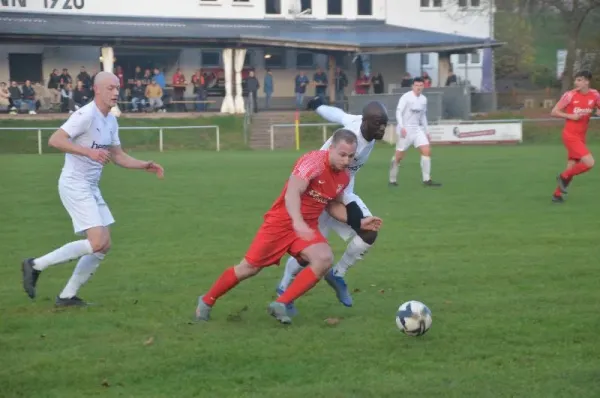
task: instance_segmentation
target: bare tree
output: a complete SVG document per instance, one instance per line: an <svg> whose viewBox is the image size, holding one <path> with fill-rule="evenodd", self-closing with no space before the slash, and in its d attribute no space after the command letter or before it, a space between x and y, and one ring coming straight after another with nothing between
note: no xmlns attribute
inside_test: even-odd
<svg viewBox="0 0 600 398"><path fill-rule="evenodd" d="M577 59L577 51L579 47L581 37L580 36L583 25L585 21L593 10L600 9L600 0L539 0L542 5L551 9L559 14L564 26L567 37L567 56L565 62L565 67L562 79L562 89L565 91L569 89L572 83L572 79L575 63Z"/></svg>

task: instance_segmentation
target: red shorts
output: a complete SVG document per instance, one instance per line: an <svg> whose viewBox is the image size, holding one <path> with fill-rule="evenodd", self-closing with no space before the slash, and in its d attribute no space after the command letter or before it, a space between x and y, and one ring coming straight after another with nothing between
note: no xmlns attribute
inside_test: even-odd
<svg viewBox="0 0 600 398"><path fill-rule="evenodd" d="M327 239L319 232L318 228L313 228L315 232L314 238L309 241L304 240L297 236L294 229L268 223L263 223L257 232L245 256L246 261L250 264L256 267L266 267L272 265L279 264L282 257L287 253L294 257L299 258L301 252L310 246L320 243L327 243Z"/></svg>
<svg viewBox="0 0 600 398"><path fill-rule="evenodd" d="M586 145L585 138L576 135L568 134L563 133L563 142L568 154L568 159L578 161L585 156L590 154L590 152Z"/></svg>

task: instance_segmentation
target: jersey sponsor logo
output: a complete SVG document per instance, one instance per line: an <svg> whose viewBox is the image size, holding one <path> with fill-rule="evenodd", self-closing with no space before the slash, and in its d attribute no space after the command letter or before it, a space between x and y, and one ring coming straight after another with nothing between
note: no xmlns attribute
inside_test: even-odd
<svg viewBox="0 0 600 398"><path fill-rule="evenodd" d="M573 113L576 114L581 114L583 115L590 114L594 111L593 110L592 108L586 108L576 107L573 109Z"/></svg>
<svg viewBox="0 0 600 398"><path fill-rule="evenodd" d="M313 189L312 189L308 191L308 195L312 198L316 200L317 202L325 204L329 203L329 202L333 199L328 197Z"/></svg>
<svg viewBox="0 0 600 398"><path fill-rule="evenodd" d="M108 149L112 146L110 145L105 145L99 144L94 141L93 142L91 146L92 149Z"/></svg>
<svg viewBox="0 0 600 398"><path fill-rule="evenodd" d="M342 184L338 184L336 191L336 193L339 193L344 187L344 185Z"/></svg>

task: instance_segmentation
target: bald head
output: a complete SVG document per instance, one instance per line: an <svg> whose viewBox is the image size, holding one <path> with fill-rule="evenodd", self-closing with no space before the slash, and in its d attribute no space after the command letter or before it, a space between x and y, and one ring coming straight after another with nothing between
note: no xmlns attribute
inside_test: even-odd
<svg viewBox="0 0 600 398"><path fill-rule="evenodd" d="M101 71L94 77L94 100L99 109L104 113L107 114L109 110L117 104L119 93L120 82L117 76L110 72L105 71Z"/></svg>
<svg viewBox="0 0 600 398"><path fill-rule="evenodd" d="M94 85L102 86L103 85L114 83L118 84L119 80L117 76L110 72L104 71L102 71L97 74L96 75L94 79Z"/></svg>
<svg viewBox="0 0 600 398"><path fill-rule="evenodd" d="M388 123L388 116L386 107L380 101L371 101L363 109L362 117L361 132L364 138L369 141L374 140L372 139L378 140L382 139L385 133L385 129Z"/></svg>

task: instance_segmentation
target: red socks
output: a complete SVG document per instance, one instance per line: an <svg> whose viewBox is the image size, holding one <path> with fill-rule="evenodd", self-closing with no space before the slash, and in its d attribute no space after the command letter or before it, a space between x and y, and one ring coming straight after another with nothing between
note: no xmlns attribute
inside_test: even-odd
<svg viewBox="0 0 600 398"><path fill-rule="evenodd" d="M307 267L299 273L296 277L292 283L286 290L275 302L286 304L286 305L292 302L315 286L319 280L319 279L314 272L311 267Z"/></svg>
<svg viewBox="0 0 600 398"><path fill-rule="evenodd" d="M222 274L213 285L208 292L204 295L202 299L204 303L210 306L213 306L218 298L225 294L239 283L239 281L235 273L234 267L230 267L222 273Z"/></svg>
<svg viewBox="0 0 600 398"><path fill-rule="evenodd" d="M590 170L590 167L585 164L582 162L578 162L570 168L561 173L561 177L569 180L575 176L586 172Z"/></svg>

